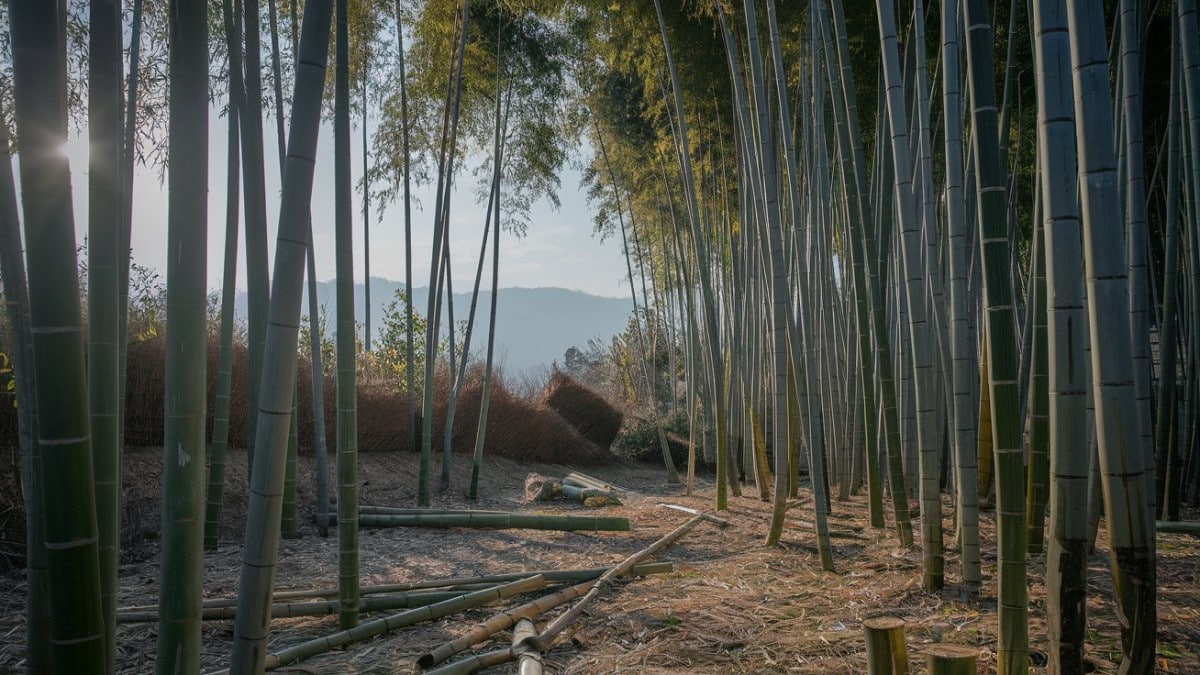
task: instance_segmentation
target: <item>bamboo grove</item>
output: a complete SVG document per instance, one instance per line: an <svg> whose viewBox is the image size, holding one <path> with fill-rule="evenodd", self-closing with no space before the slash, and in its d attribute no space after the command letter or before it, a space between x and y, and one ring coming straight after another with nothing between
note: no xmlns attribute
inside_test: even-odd
<svg viewBox="0 0 1200 675"><path fill-rule="evenodd" d="M31 673L114 671L121 463L135 163L160 165L167 181L167 347L158 672L199 672L205 550L217 549L228 446L247 446L250 480L230 672L264 670L280 538L296 536L297 387L311 387L319 411L327 368L336 376L336 522L329 503L323 427L317 430L317 529L339 531L337 609L342 630L354 632L366 608L359 584L356 360L371 357L369 301L363 353L354 305L354 237L363 234L369 294L369 227L403 228L408 298L415 254L431 261L424 319L405 301L403 361L410 447L420 451L419 508L453 483L478 496L495 336L472 336L479 311L496 318L501 234L538 237L530 207L542 198L557 204L562 169L579 157L599 236L619 235L626 256L639 357L628 375L658 389L660 350L670 365L666 383L691 429L687 469L672 463L662 411L650 404L669 479L693 489L698 465L715 468L714 508L752 497L773 504L763 543L778 545L801 485L812 491L812 531L824 570L837 573L825 517L853 494L866 495L872 524L901 548L919 547L924 591L953 587L971 602L996 592L999 673L1027 672L1031 641L1046 645L1052 672L1081 673L1088 630L1086 562L1103 523L1117 601L1123 673L1153 672L1156 628L1155 528L1200 502L1200 31L1195 0L1032 0L849 0L614 3L595 0L221 0L7 1L0 103L0 262L19 408L22 485L28 524L27 664ZM468 174L486 210L472 288L476 299L491 255L492 306L454 314L450 211ZM233 304L241 237L248 295L248 436L229 437ZM450 439L457 396L478 353L486 354L472 476L451 475ZM206 279L209 134L223 124L227 137L223 279ZM323 354L314 277L317 228L336 239L335 349ZM64 144L72 124L88 128L87 213L73 210ZM1030 635L1029 560L1045 559L1045 635ZM220 283L218 360L207 364L206 290ZM282 190L268 194L264 145L272 121ZM87 219L86 296L78 287L75 219ZM357 206L350 160L356 116L364 164ZM433 428L434 387L449 381L447 427ZM435 199L414 219L413 186L433 185ZM211 435L204 386L209 368L218 374ZM312 200L333 199L333 223L313 222ZM314 185L314 166L332 157L334 186ZM996 539L981 540L981 511L994 510ZM415 228L429 228L432 250L412 251ZM332 118L332 153L317 146L325 119ZM303 332L312 372L296 374ZM441 443L440 485L430 484Z"/></svg>

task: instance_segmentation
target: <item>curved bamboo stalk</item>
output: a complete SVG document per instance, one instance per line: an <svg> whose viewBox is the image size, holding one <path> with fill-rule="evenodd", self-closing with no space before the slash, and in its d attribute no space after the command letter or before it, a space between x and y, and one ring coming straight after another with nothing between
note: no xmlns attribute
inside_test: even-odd
<svg viewBox="0 0 1200 675"><path fill-rule="evenodd" d="M261 670L269 628L269 607L277 560L282 489L291 396L295 381L301 292L309 238L307 228L320 113L321 92L324 86L331 14L330 0L309 0L305 5L281 202L271 317L265 355L268 386L257 403L262 423L257 429L260 452L255 454L251 483L231 668L234 673L253 673Z"/></svg>

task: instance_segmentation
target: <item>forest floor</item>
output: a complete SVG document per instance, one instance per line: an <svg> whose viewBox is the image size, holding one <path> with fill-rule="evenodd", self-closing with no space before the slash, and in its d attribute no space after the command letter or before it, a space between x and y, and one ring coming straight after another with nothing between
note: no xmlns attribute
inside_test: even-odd
<svg viewBox="0 0 1200 675"><path fill-rule="evenodd" d="M558 639L545 658L548 673L865 673L862 620L887 613L905 618L912 672L924 672L923 648L934 641L963 644L979 649L981 672L995 672L996 632L994 514L982 514L984 586L978 602L959 599L957 553L946 550L947 589L934 594L921 590L920 551L899 549L892 530L871 530L864 495L835 503L829 520L837 573L822 572L812 535L812 495L803 487L792 507L780 547L763 546L771 511L751 484L718 515L733 522L726 530L704 522L656 559L675 562L674 573L621 580ZM631 521L630 533L396 528L361 531L361 584L382 584L540 569L562 569L614 565L686 521L688 515L658 505L665 502L711 511L714 503L712 477L698 479L694 496L685 496L683 486L668 485L661 467L623 462L583 470L627 490L622 505L593 510L564 503L526 503L522 484L529 473L563 477L570 468L487 459L479 502L467 502L462 477L469 476L469 457L454 457L452 489L434 496L435 507L625 516ZM1159 535L1159 670L1172 673L1200 673L1200 541L1184 535ZM160 451L134 449L126 454L128 538L120 575L120 606L155 604L159 578L158 543L149 524L157 520ZM493 605L392 633L280 669L292 673L411 673L417 655L458 635L497 611ZM310 456L301 458L302 538L280 544L277 589L331 587L337 580L337 537L319 538L312 523ZM221 551L205 554L205 598L233 597L240 569L241 517L245 502L245 455L237 452L231 459L229 496ZM1119 642L1103 530L1099 552L1089 557L1089 661L1098 673L1116 672ZM413 454L360 454L361 505L415 506L417 457ZM0 673L21 671L23 661L23 573L0 578ZM129 674L153 671L156 624L120 624L118 669ZM1030 627L1033 673L1045 672L1044 565L1040 556L1030 563ZM270 651L337 631L336 616L273 620ZM204 624L202 665L205 672L226 666L231 643L232 620ZM483 651L508 646L508 634L476 647ZM517 672L512 665L487 672Z"/></svg>

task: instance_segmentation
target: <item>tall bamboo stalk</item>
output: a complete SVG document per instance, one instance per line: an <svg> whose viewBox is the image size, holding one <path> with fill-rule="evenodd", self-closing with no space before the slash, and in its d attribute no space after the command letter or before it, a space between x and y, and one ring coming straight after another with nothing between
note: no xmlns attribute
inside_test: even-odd
<svg viewBox="0 0 1200 675"><path fill-rule="evenodd" d="M310 0L305 4L284 176L271 312L265 356L267 384L258 403L261 424L257 428L260 451L253 458L257 467L252 475L231 667L234 673L255 673L262 669L269 629L271 595L277 560L282 487L292 390L295 378L302 281L309 239L307 227L320 114L321 95L325 80L331 9L330 0Z"/></svg>
<svg viewBox="0 0 1200 675"><path fill-rule="evenodd" d="M973 367L975 346L969 339L968 330L969 312L967 222L966 203L962 181L963 172L962 107L959 31L961 20L960 3L954 0L943 0L941 10L943 107L945 147L945 220L949 244L947 252L950 282L950 304L949 321L952 362L952 446L954 450L959 543L961 553L963 591L966 596L975 596L981 583L978 518L978 469L975 445L975 417L977 410L973 395Z"/></svg>
<svg viewBox="0 0 1200 675"><path fill-rule="evenodd" d="M343 629L353 628L357 624L359 599L358 586L357 442L356 349L356 330L354 300L352 208L350 156L348 0L336 0L335 120L334 125L336 270L337 282L337 492L339 548L339 595L342 605L339 622Z"/></svg>
<svg viewBox="0 0 1200 675"><path fill-rule="evenodd" d="M75 253L75 239L68 160L60 151L67 138L65 39L65 16L59 3L34 0L15 0L9 4L16 127L21 140L20 171L28 279L37 404L37 436L40 449L45 543L51 606L51 638L54 668L62 672L103 673L107 662L102 603L84 346Z"/></svg>
<svg viewBox="0 0 1200 675"><path fill-rule="evenodd" d="M226 223L219 334L219 346L216 389L214 400L213 424L206 503L204 546L206 550L215 550L219 547L220 516L223 503L231 401L233 341L235 311L239 213L240 167L240 151L239 113L242 97L240 30L240 2L222 0L222 11L229 66L229 99L227 115L228 132L226 176Z"/></svg>
<svg viewBox="0 0 1200 675"><path fill-rule="evenodd" d="M1046 559L1046 606L1051 668L1063 673L1082 671L1086 621L1086 561L1088 550L1088 483L1090 448L1086 432L1087 370L1084 355L1087 339L1080 327L1085 323L1084 284L1075 155L1073 151L1074 127L1073 95L1065 4L1060 0L1040 0L1034 4L1035 57L1041 77L1037 78L1039 140L1038 153L1046 260L1047 348L1048 359L1050 484L1049 543Z"/></svg>
<svg viewBox="0 0 1200 675"><path fill-rule="evenodd" d="M208 44L207 3L202 0L174 0L171 4L168 208L167 311L164 452L162 562L160 578L160 613L156 670L160 674L198 671L199 667L201 602L203 593L203 519L205 490L207 330L206 255L207 246Z"/></svg>
<svg viewBox="0 0 1200 675"><path fill-rule="evenodd" d="M27 672L36 675L52 672L49 595L42 500L41 454L36 435L37 417L33 351L25 264L21 242L19 211L10 155L10 141L6 125L0 125L0 281L4 289L4 302L12 333L12 359L16 388L21 487L26 519L26 628L25 655ZM0 120L4 110L0 106Z"/></svg>
<svg viewBox="0 0 1200 675"><path fill-rule="evenodd" d="M937 477L937 448L934 443L935 423L932 336L927 318L925 299L925 274L921 259L922 226L914 202L909 156L907 121L900 75L894 8L889 0L877 0L887 112L890 123L892 156L895 166L895 187L898 198L898 219L902 256L905 298L909 317L906 329L911 345L919 459L923 568L923 585L930 590L941 588L943 581L942 537L939 488Z"/></svg>
<svg viewBox="0 0 1200 675"><path fill-rule="evenodd" d="M996 118L994 74L992 52L992 31L985 0L964 0L972 135L972 150L977 188L976 209L983 276L983 303L986 329L988 380L993 446L996 468L996 495L999 573L999 669L1002 674L1023 673L1028 671L1028 604L1026 582L1026 537L1024 461L1019 414L1018 364L1012 287L1007 281L1010 245L1005 220L1005 174Z"/></svg>
<svg viewBox="0 0 1200 675"><path fill-rule="evenodd" d="M675 115L678 131L679 157L686 201L689 206L689 218L693 252L699 277L704 311L705 335L707 339L709 378L713 385L709 393L713 410L712 420L715 426L716 451L716 509L723 510L727 506L728 466L726 427L726 383L718 324L718 309L715 297L708 251L695 196L695 190L681 88L676 72L660 1L655 0L655 6L673 91Z"/></svg>
<svg viewBox="0 0 1200 675"><path fill-rule="evenodd" d="M121 502L120 466L121 450L119 415L119 279L120 259L129 252L120 250L122 205L121 158L121 24L120 3L113 0L94 0L89 6L88 106L89 165L88 178L88 382L93 445L93 459L97 515L100 540L101 581L109 671L115 656L115 614Z"/></svg>
<svg viewBox="0 0 1200 675"><path fill-rule="evenodd" d="M1141 435L1139 405L1135 382L1129 323L1128 273L1113 145L1112 95L1108 80L1109 66L1105 48L1104 15L1100 3L1084 0L1067 0L1067 10L1075 94L1076 141L1079 152L1079 176L1091 349L1092 381L1105 517L1108 528L1113 579L1122 629L1122 672L1151 672L1154 663L1156 612L1155 535L1153 515L1144 492L1150 484L1145 477L1146 438Z"/></svg>

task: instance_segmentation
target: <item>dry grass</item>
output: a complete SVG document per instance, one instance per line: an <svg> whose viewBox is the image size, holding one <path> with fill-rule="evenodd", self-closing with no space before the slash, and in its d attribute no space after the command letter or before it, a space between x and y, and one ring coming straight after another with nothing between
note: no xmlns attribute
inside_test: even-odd
<svg viewBox="0 0 1200 675"><path fill-rule="evenodd" d="M897 549L892 532L868 528L863 497L836 504L830 520L838 572L822 573L813 543L810 494L802 488L780 548L761 545L770 516L769 505L751 497L734 499L724 516L734 523L724 531L704 523L661 557L677 562L676 573L622 582L583 615L546 656L551 673L865 673L861 620L885 612L905 618L913 673L922 671L924 645L941 640L979 649L982 672L995 672L995 544L985 543L983 599L965 603L956 596L957 555L947 551L947 590L932 595L920 589L920 551ZM364 531L361 540L362 583L369 584L543 568L571 568L615 563L656 540L688 517L656 505L663 500L705 510L712 507L711 484L703 484L697 497L682 496L680 487L666 485L663 470L649 465L615 462L587 472L631 491L623 506L604 511L631 519L629 533L385 529ZM1196 540L1179 534L1159 537L1159 610L1160 670L1173 673L1200 673L1200 563ZM460 633L497 610L493 606L421 625L301 663L286 672L327 673L407 673L418 654ZM529 472L563 476L567 467L488 458L479 505L463 500L469 458L454 456L452 490L435 497L435 506L571 512L582 507L521 503L522 482ZM319 539L305 516L302 540L281 542L278 584L282 588L335 586L337 538ZM363 504L409 506L415 503L417 457L407 452L360 456ZM1098 673L1116 673L1118 636L1105 553L1089 557L1091 638L1085 648ZM206 555L206 596L231 596L238 576L244 485L243 456L236 452L221 552ZM0 587L0 673L21 668L23 579L13 572ZM154 603L158 578L156 540L138 542L144 561L122 565L120 605ZM120 626L120 669L131 674L149 671L154 655L154 626ZM337 630L335 616L275 621L270 645L275 649ZM1046 650L1041 560L1030 564L1031 646L1040 655ZM204 668L224 665L230 649L231 622L215 622L204 627ZM134 499L150 498L158 452L130 452L129 471L144 474L146 483L130 487ZM311 469L306 459L301 464L301 503L310 504ZM982 539L995 542L991 513L984 515ZM479 649L496 648L507 635Z"/></svg>
<svg viewBox="0 0 1200 675"><path fill-rule="evenodd" d="M601 448L607 449L611 447L621 429L623 418L622 413L610 404L599 394L561 372L555 372L548 383L542 399L543 403L560 414L585 438L591 441Z"/></svg>

